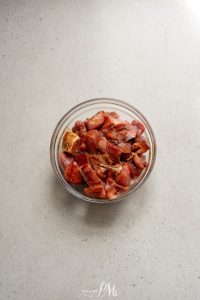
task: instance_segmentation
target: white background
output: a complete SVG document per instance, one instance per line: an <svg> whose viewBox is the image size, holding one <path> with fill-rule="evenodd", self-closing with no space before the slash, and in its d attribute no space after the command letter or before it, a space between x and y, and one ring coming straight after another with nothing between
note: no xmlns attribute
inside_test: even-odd
<svg viewBox="0 0 200 300"><path fill-rule="evenodd" d="M81 289L98 289L102 280L116 285L120 300L197 300L200 295L200 154L200 2L196 0L120 0L41 1L1 0L0 7L0 171L0 227L1 231L0 299L5 300L69 300L79 299ZM154 129L158 146L158 154L154 171L145 185L127 200L109 206L84 203L67 194L57 181L52 171L49 159L49 144L52 132L58 120L69 108L82 101L97 97L115 97L131 103L145 114Z"/></svg>

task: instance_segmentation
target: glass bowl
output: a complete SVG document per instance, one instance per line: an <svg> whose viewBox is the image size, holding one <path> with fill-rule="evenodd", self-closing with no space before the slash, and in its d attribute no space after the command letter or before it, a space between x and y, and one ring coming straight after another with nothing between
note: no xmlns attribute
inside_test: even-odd
<svg viewBox="0 0 200 300"><path fill-rule="evenodd" d="M149 176L153 168L155 162L156 154L156 143L154 134L152 129L149 123L143 114L131 105L123 101L115 99L105 98L96 98L81 103L75 106L66 113L61 119L58 123L52 135L50 146L50 156L52 167L60 182L66 190L75 196L81 199L89 202L102 203L113 203L123 199L137 190L146 180ZM131 186L129 191L119 195L115 200L109 200L89 197L83 194L81 187L79 186L70 185L64 178L60 167L59 160L59 154L61 150L62 137L64 133L67 128L72 128L76 120L84 120L102 110L107 111L115 111L120 114L120 119L130 121L136 119L142 122L146 129L144 135L149 143L150 149L146 155L146 159L148 163L148 166L134 182Z"/></svg>

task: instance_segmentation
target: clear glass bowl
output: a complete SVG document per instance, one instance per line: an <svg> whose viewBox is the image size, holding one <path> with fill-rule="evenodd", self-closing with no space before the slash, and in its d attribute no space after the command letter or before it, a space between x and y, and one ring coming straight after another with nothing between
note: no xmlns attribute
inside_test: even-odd
<svg viewBox="0 0 200 300"><path fill-rule="evenodd" d="M150 125L144 115L131 105L123 101L115 99L105 98L97 98L95 99L88 100L77 105L67 112L61 119L58 123L54 131L51 139L50 148L50 157L52 166L60 182L66 190L75 196L83 200L91 202L100 203L113 203L117 201L121 200L131 194L139 188L146 180L150 174L153 168L155 162L156 154L156 143L154 134ZM148 163L148 167L144 170L138 178L131 186L129 191L125 193L121 194L114 200L109 200L89 197L83 194L81 186L73 186L68 183L64 178L59 163L59 154L61 150L62 137L64 133L67 128L72 128L76 120L84 120L89 117L93 116L96 113L101 110L108 111L115 111L120 114L120 119L130 121L136 119L142 122L146 129L144 134L150 145L150 149L146 155L146 159Z"/></svg>

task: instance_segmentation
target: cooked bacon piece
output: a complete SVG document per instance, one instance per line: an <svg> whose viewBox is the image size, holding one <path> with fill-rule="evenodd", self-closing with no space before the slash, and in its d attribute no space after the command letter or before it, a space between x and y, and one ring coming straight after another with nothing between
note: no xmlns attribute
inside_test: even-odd
<svg viewBox="0 0 200 300"><path fill-rule="evenodd" d="M140 141L137 142L132 145L132 149L134 153L135 152L138 154L142 154L148 151L150 148L145 139L140 138Z"/></svg>
<svg viewBox="0 0 200 300"><path fill-rule="evenodd" d="M120 117L118 113L113 111L113 112L106 113L109 115L114 118L119 119L119 117Z"/></svg>
<svg viewBox="0 0 200 300"><path fill-rule="evenodd" d="M136 154L134 154L133 157L133 161L136 167L137 167L142 170L145 168L146 164L143 158L139 156Z"/></svg>
<svg viewBox="0 0 200 300"><path fill-rule="evenodd" d="M115 140L117 141L121 140L121 137L119 136L119 132L118 132L113 128L108 130L105 132L104 130L107 139L111 140Z"/></svg>
<svg viewBox="0 0 200 300"><path fill-rule="evenodd" d="M91 118L86 120L85 123L86 126L88 130L91 130L99 128L104 122L105 118L105 112L103 111L101 111L99 112Z"/></svg>
<svg viewBox="0 0 200 300"><path fill-rule="evenodd" d="M137 127L137 136L141 136L145 130L145 128L143 124L141 124L143 123L137 120L133 120L131 124L132 124L132 125Z"/></svg>
<svg viewBox="0 0 200 300"><path fill-rule="evenodd" d="M92 186L84 188L84 192L87 196L91 197L100 198L104 199L108 197L107 196L104 188L102 185L97 185L99 184Z"/></svg>
<svg viewBox="0 0 200 300"><path fill-rule="evenodd" d="M129 125L127 131L126 139L125 142L129 141L131 139L136 137L137 129L137 127L135 126Z"/></svg>
<svg viewBox="0 0 200 300"><path fill-rule="evenodd" d="M121 185L128 186L130 185L131 181L131 169L129 163L125 163L123 166L123 167L119 174L116 175L115 179L116 183Z"/></svg>
<svg viewBox="0 0 200 300"><path fill-rule="evenodd" d="M103 180L105 180L107 176L106 177L106 173L107 169L103 166L110 162L110 159L108 154L105 154L101 155L90 155L90 161L93 168L95 170L97 175Z"/></svg>
<svg viewBox="0 0 200 300"><path fill-rule="evenodd" d="M111 200L116 198L117 196L117 191L115 187L110 185L107 183L106 182L105 189L107 198Z"/></svg>
<svg viewBox="0 0 200 300"><path fill-rule="evenodd" d="M136 137L137 129L137 127L135 126L133 126L129 124L127 124L124 129L120 130L119 134L123 136L124 136L124 137L123 141L126 142Z"/></svg>
<svg viewBox="0 0 200 300"><path fill-rule="evenodd" d="M104 133L102 134L106 136L107 132L113 129L115 127L111 124L106 124L108 125L103 125L100 130L102 131L100 132Z"/></svg>
<svg viewBox="0 0 200 300"><path fill-rule="evenodd" d="M80 166L81 166L90 162L89 159L89 157L87 153L79 153L75 158L75 160L79 167Z"/></svg>
<svg viewBox="0 0 200 300"><path fill-rule="evenodd" d="M87 150L86 144L83 142L81 142L79 148L79 150L83 152Z"/></svg>
<svg viewBox="0 0 200 300"><path fill-rule="evenodd" d="M119 119L115 117L114 118L111 114L107 114L106 112L105 117L105 121L103 127L108 126L115 126L123 123L124 125L124 121L122 121Z"/></svg>
<svg viewBox="0 0 200 300"><path fill-rule="evenodd" d="M129 187L128 186L124 186L116 183L114 179L112 177L108 177L106 183L107 184L113 187L119 192L125 192L129 190Z"/></svg>
<svg viewBox="0 0 200 300"><path fill-rule="evenodd" d="M132 159L133 155L132 153L122 153L121 158L122 161L130 161Z"/></svg>
<svg viewBox="0 0 200 300"><path fill-rule="evenodd" d="M97 148L100 137L100 135L99 131L95 130L91 130L89 131L88 131L84 138L84 141L86 145L88 152L93 154L96 153Z"/></svg>
<svg viewBox="0 0 200 300"><path fill-rule="evenodd" d="M82 165L80 168L81 173L84 179L89 186L93 186L99 184L103 183L102 182L102 181L97 175L95 171L91 166L91 165L87 163L87 164Z"/></svg>
<svg viewBox="0 0 200 300"><path fill-rule="evenodd" d="M80 141L80 137L75 133L70 130L67 130L64 135L62 143L62 147L63 151L67 152L73 155L76 155L79 151Z"/></svg>
<svg viewBox="0 0 200 300"><path fill-rule="evenodd" d="M123 153L130 154L131 152L131 143L127 142L128 143L122 142L118 144L119 149L120 147L121 153Z"/></svg>
<svg viewBox="0 0 200 300"><path fill-rule="evenodd" d="M118 131L125 129L127 129L127 126L132 125L127 121L121 121L121 123L120 123L116 125L115 124L115 129Z"/></svg>
<svg viewBox="0 0 200 300"><path fill-rule="evenodd" d="M129 162L131 169L131 178L133 178L137 177L141 174L142 170L136 167L133 163Z"/></svg>
<svg viewBox="0 0 200 300"><path fill-rule="evenodd" d="M91 163L98 164L96 165L100 165L105 164L103 165L111 164L111 160L108 154L100 154L96 155L91 155L89 156Z"/></svg>
<svg viewBox="0 0 200 300"><path fill-rule="evenodd" d="M76 121L74 126L73 128L73 132L74 132L80 136L80 137L84 135L85 134L87 130L84 123L81 121Z"/></svg>
<svg viewBox="0 0 200 300"><path fill-rule="evenodd" d="M75 160L72 160L67 166L64 172L64 177L69 183L74 184L80 184L82 183L82 179L81 175L79 171L78 165L73 161Z"/></svg>
<svg viewBox="0 0 200 300"><path fill-rule="evenodd" d="M107 152L109 155L111 159L114 164L117 163L121 162L120 161L121 149L117 146L112 143L108 142L107 147Z"/></svg>
<svg viewBox="0 0 200 300"><path fill-rule="evenodd" d="M63 170L67 169L66 168L72 160L73 158L74 157L70 156L63 152L61 152L59 156L60 165Z"/></svg>
<svg viewBox="0 0 200 300"><path fill-rule="evenodd" d="M104 137L100 137L97 143L97 149L101 151L101 153L106 153L107 151L107 144L108 142L106 138Z"/></svg>
<svg viewBox="0 0 200 300"><path fill-rule="evenodd" d="M107 138L111 140L115 140L119 142L126 142L130 140L131 139L135 138L137 130L137 127L129 124L123 124L123 127L120 125L123 129L119 130L116 130L116 126L115 128L107 129L102 129L103 133L105 134Z"/></svg>

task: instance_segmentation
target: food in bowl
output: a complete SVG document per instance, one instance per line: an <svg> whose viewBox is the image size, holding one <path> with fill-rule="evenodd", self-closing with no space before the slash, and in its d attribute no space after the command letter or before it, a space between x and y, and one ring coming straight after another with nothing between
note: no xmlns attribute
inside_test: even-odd
<svg viewBox="0 0 200 300"><path fill-rule="evenodd" d="M148 165L146 160L145 153L149 151L150 147L144 136L145 127L141 121L137 120L133 120L129 122L125 120L121 120L118 112L110 112L100 111L93 116L85 120L77 120L72 128L66 130L63 135L62 140L62 149L59 155L59 161L65 180L71 185L79 185L83 186L83 192L86 196L91 197L111 200L116 198L121 194L127 192L135 181L140 177Z"/></svg>

